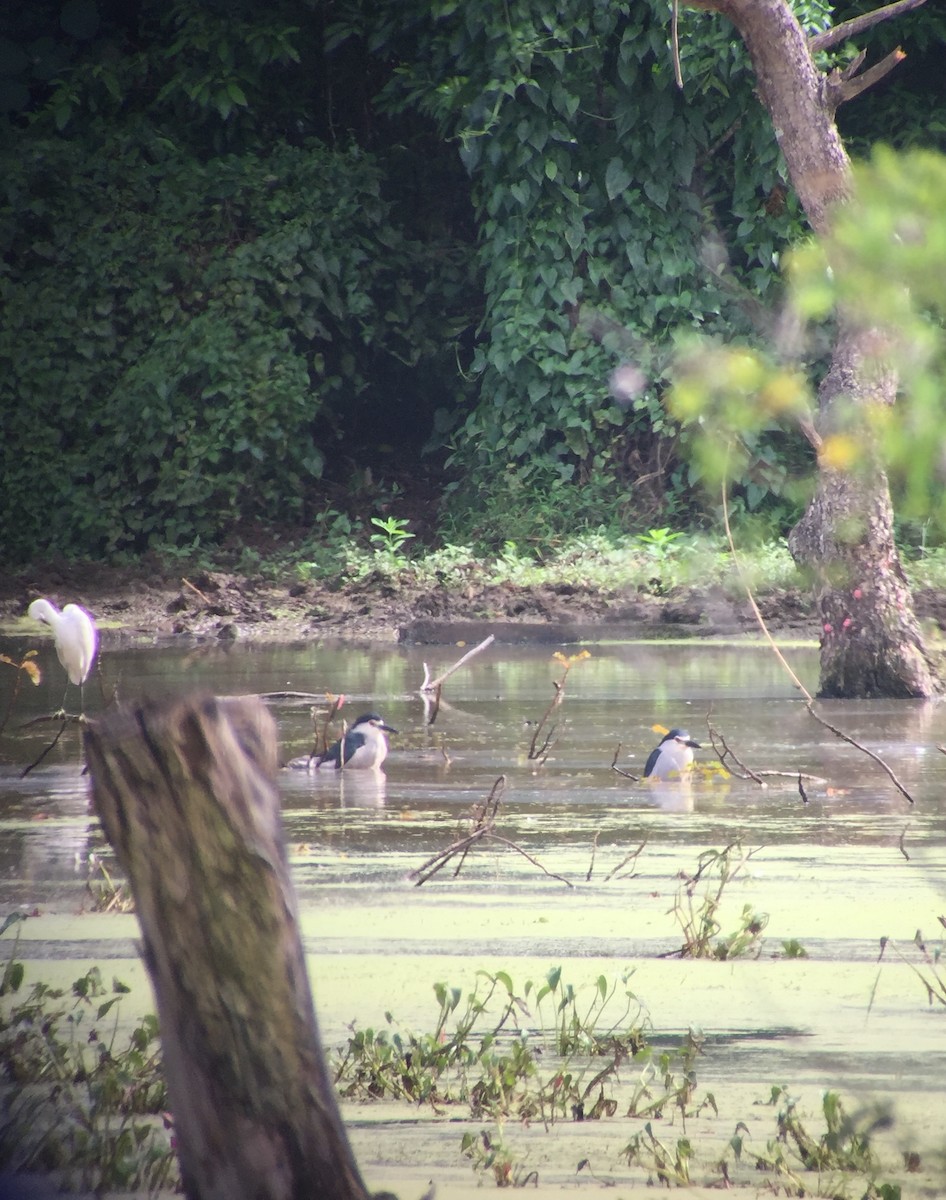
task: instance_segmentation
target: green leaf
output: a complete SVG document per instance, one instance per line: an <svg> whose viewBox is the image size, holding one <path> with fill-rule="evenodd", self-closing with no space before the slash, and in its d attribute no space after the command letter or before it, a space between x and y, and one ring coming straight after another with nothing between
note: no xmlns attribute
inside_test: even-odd
<svg viewBox="0 0 946 1200"><path fill-rule="evenodd" d="M609 161L605 176L605 187L608 198L612 201L629 187L633 179L632 175L621 158L615 157Z"/></svg>

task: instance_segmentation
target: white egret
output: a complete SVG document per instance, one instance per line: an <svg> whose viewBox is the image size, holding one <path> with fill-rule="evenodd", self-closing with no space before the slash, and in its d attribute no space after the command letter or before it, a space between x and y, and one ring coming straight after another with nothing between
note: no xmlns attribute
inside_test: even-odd
<svg viewBox="0 0 946 1200"><path fill-rule="evenodd" d="M98 649L98 632L92 615L79 605L69 603L61 611L47 599L42 598L33 601L29 606L28 615L35 620L49 624L53 631L55 648L60 662L66 671L68 679L63 699L63 711L69 682L80 687L80 710L81 712L83 686L91 671Z"/></svg>

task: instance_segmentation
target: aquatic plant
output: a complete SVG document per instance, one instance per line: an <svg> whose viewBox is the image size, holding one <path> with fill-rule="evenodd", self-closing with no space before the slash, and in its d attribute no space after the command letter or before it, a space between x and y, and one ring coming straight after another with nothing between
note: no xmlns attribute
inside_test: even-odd
<svg viewBox="0 0 946 1200"><path fill-rule="evenodd" d="M825 1131L814 1134L802 1118L797 1101L784 1086L772 1086L767 1103L776 1108L776 1135L766 1141L764 1148L754 1148L748 1140L750 1130L742 1121L738 1123L719 1166L725 1181L729 1179L728 1161L752 1163L755 1172L773 1176L773 1189L783 1188L787 1194L835 1197L856 1194L864 1200L900 1200L901 1190L898 1184L880 1179L882 1164L872 1145L873 1134L891 1124L890 1111L884 1106L868 1106L854 1116L848 1114L839 1093L829 1090L823 1093L821 1108ZM813 1182L808 1177L812 1172L817 1176Z"/></svg>
<svg viewBox="0 0 946 1200"><path fill-rule="evenodd" d="M661 1118L669 1110L678 1112L685 1127L687 1117L697 1115L707 1107L719 1114L713 1093L707 1092L697 1106L693 1106L697 1082L695 1067L697 1059L702 1052L702 1040L691 1030L680 1045L674 1049L659 1051L650 1046L643 1047L635 1057L635 1065L641 1068L629 1101L626 1116L638 1118Z"/></svg>
<svg viewBox="0 0 946 1200"><path fill-rule="evenodd" d="M529 1184L538 1185L538 1172L519 1161L512 1150L508 1147L502 1134L495 1139L484 1129L476 1133L468 1132L464 1134L461 1143L461 1154L470 1160L475 1171L484 1173L489 1171L498 1187L524 1187Z"/></svg>
<svg viewBox="0 0 946 1200"><path fill-rule="evenodd" d="M126 881L113 879L104 862L94 852L88 855L88 875L85 888L91 899L91 912L114 912L125 913L134 912L135 908L134 898Z"/></svg>
<svg viewBox="0 0 946 1200"><path fill-rule="evenodd" d="M672 1147L666 1145L655 1135L651 1122L646 1122L642 1132L635 1134L621 1151L629 1165L639 1164L654 1176L648 1183L656 1182L664 1186L684 1186L690 1183L689 1161L692 1156L692 1145L686 1137L677 1138Z"/></svg>
<svg viewBox="0 0 946 1200"><path fill-rule="evenodd" d="M548 1123L561 1119L592 1119L615 1112L616 1104L609 1089L623 1061L642 1052L646 1045L644 1010L627 986L628 975L610 984L602 975L588 988L576 988L562 979L561 968L553 968L542 982L527 981L519 995L508 973L479 971L472 992L438 982L433 989L440 1009L432 1034L419 1035L401 1030L390 1013L385 1014L389 1029L354 1030L334 1065L335 1082L342 1096L364 1100L391 1097L434 1105L469 1103L472 1116L539 1118ZM542 1019L542 1007L553 1010L548 1024ZM536 1026L521 1024L533 1021L532 1005L539 1020Z"/></svg>
<svg viewBox="0 0 946 1200"><path fill-rule="evenodd" d="M946 982L941 965L943 946L942 942L931 953L921 932L918 928L914 936L913 942L920 954L922 963L921 967L907 958L896 944L886 936L881 939L881 959L889 945L893 951L914 973L919 979L926 993L928 1003L933 1006L934 1002L946 1007ZM940 916L937 921L946 929L946 917Z"/></svg>
<svg viewBox="0 0 946 1200"><path fill-rule="evenodd" d="M723 850L706 850L699 855L696 870L691 874L680 872L682 882L676 893L671 912L683 932L684 941L678 953L680 957L704 958L726 960L761 951L761 936L768 922L768 914L755 912L749 904L744 905L737 928L725 937L717 938L722 930L718 914L726 888L741 872L757 850L745 851L739 842L728 844ZM696 894L699 883L705 884L702 894Z"/></svg>
<svg viewBox="0 0 946 1200"><path fill-rule="evenodd" d="M544 764L554 744L554 736L557 726L553 725L543 734L544 730L552 715L564 700L566 683L570 670L577 664L592 656L586 648L577 653L568 656L557 650L552 656L552 660L564 668L561 678L553 681L553 698L537 723L534 730L527 753L527 758L531 761L538 761L540 765ZM540 735L542 739L541 745L539 741Z"/></svg>
<svg viewBox="0 0 946 1200"><path fill-rule="evenodd" d="M74 981L69 992L36 982L23 999L15 1000L24 980L23 966L12 955L5 965L0 1006L0 1073L7 1092L0 1129L0 1168L16 1173L29 1170L53 1174L60 1188L95 1192L171 1188L178 1186L176 1157L170 1140L166 1090L161 1071L156 1017L146 1015L130 1033L126 1046L118 1043L119 1005L130 989L116 979L108 990L96 966ZM111 1014L110 1029L101 1024Z"/></svg>

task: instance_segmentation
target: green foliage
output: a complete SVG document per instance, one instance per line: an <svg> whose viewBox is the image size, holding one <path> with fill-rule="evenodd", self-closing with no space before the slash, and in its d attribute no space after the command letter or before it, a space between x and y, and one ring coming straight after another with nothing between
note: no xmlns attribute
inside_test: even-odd
<svg viewBox="0 0 946 1200"><path fill-rule="evenodd" d="M756 851L746 851L736 842L720 850L706 850L699 856L696 870L691 874L680 873L682 882L676 894L671 911L681 928L685 940L679 952L681 957L705 958L724 961L761 951L761 937L768 922L768 915L755 912L749 904L744 905L736 929L724 937L717 937L722 931L719 914L724 892L739 875Z"/></svg>
<svg viewBox="0 0 946 1200"><path fill-rule="evenodd" d="M896 406L834 401L830 429L824 430L818 457L823 468L854 472L870 466L879 456L890 477L902 522L922 524L923 538L941 539L946 529L946 502L942 487L941 435L946 391L946 225L941 200L946 184L946 158L926 151L895 152L879 146L869 163L855 164L851 199L836 212L829 237L797 247L790 259L791 300L804 319L813 324L843 319L877 331L870 346L876 371L897 370L902 393ZM754 507L753 484L799 499L812 487L813 455L779 455L766 465L760 461L761 438L785 437L790 426L809 417L816 403L800 370L743 344L696 340L680 345L668 404L673 415L691 430L691 477L717 493L723 482L742 479L750 507ZM764 464L765 480L757 477Z"/></svg>
<svg viewBox="0 0 946 1200"><path fill-rule="evenodd" d="M656 1136L651 1122L647 1122L641 1133L635 1134L621 1152L629 1164L638 1163L652 1173L655 1182L662 1186L686 1187L690 1184L689 1162L692 1155L692 1146L688 1138L680 1137L670 1147Z"/></svg>
<svg viewBox="0 0 946 1200"><path fill-rule="evenodd" d="M387 1097L437 1105L466 1103L474 1117L556 1120L597 1118L615 1111L615 1102L606 1091L626 1057L647 1056L641 1008L624 977L618 984L601 977L589 988L578 989L563 981L561 968L554 968L541 983L527 981L520 996L507 972L477 972L477 983L471 993L439 982L434 989L439 1011L433 1032L419 1035L399 1030L390 1013L385 1015L390 1029L354 1031L335 1067L336 1084L343 1096L367 1100ZM536 1029L519 1027L533 1017L532 1005L539 1023Z"/></svg>
<svg viewBox="0 0 946 1200"><path fill-rule="evenodd" d="M855 1114L849 1114L839 1094L830 1090L823 1092L821 1106L825 1132L813 1133L801 1112L798 1101L782 1086L773 1086L767 1103L776 1108L776 1134L761 1148L749 1142L750 1130L743 1121L739 1121L720 1165L724 1182L729 1182L728 1163L750 1162L756 1171L770 1177L786 1194L837 1197L855 1194L866 1200L900 1200L900 1185L880 1179L881 1162L872 1144L873 1135L891 1124L890 1110L887 1105L870 1105Z"/></svg>
<svg viewBox="0 0 946 1200"><path fill-rule="evenodd" d="M671 334L680 328L750 329L761 299L774 291L777 254L801 226L770 126L753 97L752 75L728 28L714 16L687 12L681 45L685 92L674 88L665 3L563 3L539 10L523 1L498 7L438 5L435 24L425 24L418 5L410 34L422 52L403 67L388 93L433 115L455 140L473 181L486 295L485 335L472 364L480 379L480 402L454 439L454 462L483 469L472 482L493 485L498 467L526 483L538 475L561 481L627 481L655 460L657 442L676 433L659 402ZM641 364L650 382L622 413L608 394L610 369L629 359ZM659 466L661 488L683 493L686 479ZM804 15L823 24L826 6L811 4Z"/></svg>
<svg viewBox="0 0 946 1200"><path fill-rule="evenodd" d="M402 549L406 542L412 539L414 534L408 532L407 521L403 521L401 517L371 517L371 523L382 532L371 534L371 544L378 547L379 552L394 559L395 563L403 557Z"/></svg>
<svg viewBox="0 0 946 1200"><path fill-rule="evenodd" d="M275 144L268 152L218 157L202 163L148 130L103 133L97 145L51 139L8 154L3 170L0 240L9 264L0 281L5 318L0 334L0 357L7 367L0 381L0 518L7 556L24 558L41 551L78 554L215 541L239 518L307 519L307 492L320 475L333 428L385 359L414 365L437 352L432 293L439 322L455 273L425 274L422 252L391 225L389 205L381 199L379 166L362 152Z"/></svg>
<svg viewBox="0 0 946 1200"><path fill-rule="evenodd" d="M16 1093L5 1109L0 1138L0 1167L11 1171L52 1172L66 1189L101 1192L172 1189L177 1181L176 1158L160 1115L168 1103L161 1070L156 1018L147 1016L132 1030L124 1047L117 1037L117 1010L128 988L116 979L108 990L96 966L73 982L70 994L42 983L34 984L25 998L17 999L24 971L11 972L12 955L5 968L0 1011L0 1073ZM103 1024L110 1013L109 1029Z"/></svg>
<svg viewBox="0 0 946 1200"><path fill-rule="evenodd" d="M485 1129L478 1133L466 1132L461 1139L461 1154L470 1161L476 1173L490 1173L497 1187L524 1187L530 1184L538 1186L538 1172L519 1161L514 1150L510 1148L504 1136L494 1137Z"/></svg>
<svg viewBox="0 0 946 1200"><path fill-rule="evenodd" d="M895 407L853 405L841 410L821 455L841 470L856 469L876 446L888 471L902 517L923 521L932 520L941 537L946 525L941 446L946 387L946 218L941 201L946 182L946 157L926 150L897 153L880 145L869 162L855 165L853 198L836 216L829 238L798 250L792 257L792 278L798 305L805 316L816 321L837 310L884 332L874 340L878 371L891 364L900 375L901 397Z"/></svg>

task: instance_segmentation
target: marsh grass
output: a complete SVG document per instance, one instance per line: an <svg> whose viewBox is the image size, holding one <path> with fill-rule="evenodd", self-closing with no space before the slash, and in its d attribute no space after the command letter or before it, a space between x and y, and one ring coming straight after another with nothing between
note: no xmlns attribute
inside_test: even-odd
<svg viewBox="0 0 946 1200"><path fill-rule="evenodd" d="M762 935L768 922L768 915L756 912L749 903L743 906L736 929L723 937L719 914L725 892L735 879L743 874L747 863L759 849L745 850L740 843L731 843L721 850L709 849L700 854L695 871L689 874L680 872L681 882L670 911L681 928L684 940L678 952L680 957L722 960L760 954L762 946Z"/></svg>
<svg viewBox="0 0 946 1200"><path fill-rule="evenodd" d="M853 1115L849 1114L839 1093L829 1090L823 1093L821 1107L822 1131L812 1130L810 1120L801 1115L798 1102L784 1086L773 1086L767 1103L776 1108L774 1135L760 1148L749 1141L749 1129L741 1121L737 1126L719 1165L725 1179L729 1177L729 1162L749 1164L787 1194L832 1197L856 1196L864 1200L900 1200L901 1185L881 1179L882 1163L873 1145L874 1135L892 1124L889 1111L884 1106L870 1106Z"/></svg>
<svg viewBox="0 0 946 1200"><path fill-rule="evenodd" d="M116 979L108 989L97 966L75 980L69 992L37 982L20 998L25 973L12 954L5 967L0 999L0 1068L5 1092L0 1123L0 1168L13 1172L31 1171L51 1175L62 1190L105 1191L157 1190L177 1187L178 1170L165 1116L167 1097L161 1067L157 1022L153 1016L144 1017L123 1042L119 1035L120 1004L129 989Z"/></svg>

